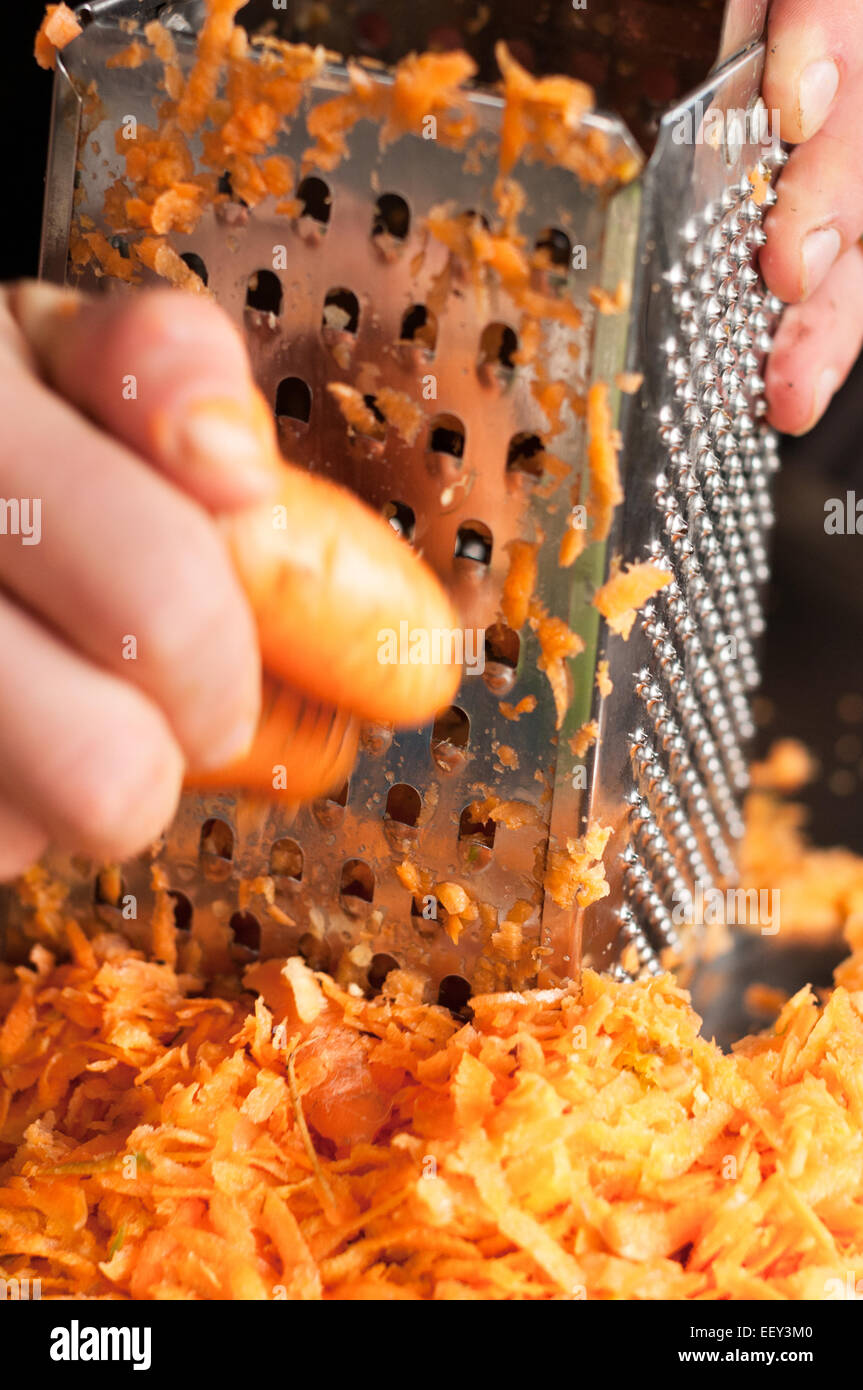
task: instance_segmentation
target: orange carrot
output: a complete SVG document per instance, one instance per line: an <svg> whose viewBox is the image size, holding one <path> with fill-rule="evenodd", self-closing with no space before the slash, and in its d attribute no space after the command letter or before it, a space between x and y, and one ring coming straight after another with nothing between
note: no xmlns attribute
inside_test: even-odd
<svg viewBox="0 0 863 1390"><path fill-rule="evenodd" d="M297 801L307 800L339 788L349 775L357 751L359 726L348 714L303 696L269 677L265 677L262 712L255 738L248 753L220 769L188 773L185 785L200 789L230 787L241 787L259 792L282 795Z"/></svg>
<svg viewBox="0 0 863 1390"><path fill-rule="evenodd" d="M56 62L56 53L62 49L82 32L81 25L72 11L65 3L46 5L46 11L35 38L34 55L38 64L45 69L54 69Z"/></svg>
<svg viewBox="0 0 863 1390"><path fill-rule="evenodd" d="M443 588L421 561L372 511L347 491L322 478L289 469L275 500L234 515L223 523L231 554L256 616L265 666L278 676L323 701L370 719L417 725L451 702L461 674L440 634L457 629L457 619Z"/></svg>

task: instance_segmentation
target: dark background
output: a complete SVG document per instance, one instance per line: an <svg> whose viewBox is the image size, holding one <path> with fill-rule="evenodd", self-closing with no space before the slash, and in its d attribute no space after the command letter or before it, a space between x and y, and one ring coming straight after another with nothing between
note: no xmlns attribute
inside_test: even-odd
<svg viewBox="0 0 863 1390"><path fill-rule="evenodd" d="M863 536L825 536L824 502L854 489L863 499L863 464L860 441L863 430L863 366L859 365L820 426L804 440L787 440L776 488L778 523L774 544L774 578L771 588L769 629L765 647L765 682L758 704L761 752L773 737L791 735L801 738L818 756L822 774L805 795L812 812L812 831L819 843L843 843L863 851ZM7 231L0 269L3 280L36 273L52 79L31 60L33 37L43 10L41 0L18 0L6 10L4 40L0 49L0 102ZM855 710L847 695L859 696Z"/></svg>

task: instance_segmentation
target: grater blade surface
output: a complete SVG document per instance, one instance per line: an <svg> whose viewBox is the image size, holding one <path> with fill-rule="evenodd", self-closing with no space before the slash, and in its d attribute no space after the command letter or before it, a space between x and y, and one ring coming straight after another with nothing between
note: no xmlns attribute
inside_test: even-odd
<svg viewBox="0 0 863 1390"><path fill-rule="evenodd" d="M697 883L732 882L756 662L775 442L761 422L761 367L777 312L753 270L763 208L754 201L748 174L780 162L762 138L678 141L675 134L706 110L751 111L758 98L764 48L756 47L725 64L662 121L655 151L640 180L589 186L564 169L522 163L513 172L528 197L518 228L543 261L536 283L580 310L579 328L545 324L538 361L547 380L565 382L572 396L554 435L537 398L538 364L518 364L519 306L493 282L480 294L457 278L441 300L447 258L422 231L429 212L440 204L494 221L500 98L480 88L469 96L479 132L469 156L408 134L381 148L376 127L362 122L350 133L350 157L305 192L305 214L294 219L230 202L210 209L177 250L205 265L211 293L244 328L259 384L275 407L285 455L344 482L390 516L451 587L466 629L486 633L485 670L465 677L454 707L430 730L369 729L348 788L303 809L233 794L185 795L157 860L210 969L226 971L254 955L302 954L362 989L395 964L421 973L429 996L457 1006L474 990L521 988L574 975L580 962L632 973L679 964L686 952L671 913ZM58 72L42 273L67 281L70 226L83 214L99 222L104 190L119 172L113 133L128 114L150 123L159 65L110 73L104 63L130 41L129 7L107 2L66 54ZM587 492L583 396L593 382L607 382L621 445L624 501L607 542L589 546L571 570L557 564L572 496ZM571 625L586 646L570 664L571 700L560 730L535 631L506 631L498 610L511 541L539 542L537 593L549 614ZM599 821L613 831L605 858L611 894L585 911L556 902L543 888L546 857ZM607 632L590 600L617 557L667 563L675 579L640 616L627 643ZM382 439L350 432L327 385L353 384L368 398L387 385L423 403L423 428L412 444L391 427ZM151 855L121 867L122 890L111 903L97 888L97 914L144 945L154 901ZM56 856L48 866L68 887L67 909L91 919L100 866ZM623 155L635 145L620 120L596 114L585 123ZM477 823L469 808L491 796L523 808L507 821ZM346 89L345 69L330 64L308 94L312 105ZM300 117L281 136L278 149L300 164L310 141ZM194 48L185 6L167 12L185 62ZM84 129L80 96L95 80L101 103L99 123ZM569 739L591 718L602 733L586 756L573 753ZM447 885L467 890L475 915L446 911ZM554 453L567 475L536 477L535 458ZM644 376L635 396L613 385L621 370ZM597 313L595 286L628 308ZM501 710L526 698L536 707L516 721ZM595 677L605 661L614 689L600 696ZM406 885L405 862L420 870L419 893ZM256 307L268 283L278 295L271 308ZM121 293L87 271L80 283ZM13 936L24 910L14 901L8 916ZM285 248L286 269L273 272L274 248ZM572 248L583 248L585 270L572 270ZM403 218L395 237L381 209Z"/></svg>

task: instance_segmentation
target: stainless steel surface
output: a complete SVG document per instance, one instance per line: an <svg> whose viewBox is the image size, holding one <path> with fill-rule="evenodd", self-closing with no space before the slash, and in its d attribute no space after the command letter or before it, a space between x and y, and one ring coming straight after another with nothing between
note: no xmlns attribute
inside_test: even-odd
<svg viewBox="0 0 863 1390"><path fill-rule="evenodd" d="M618 513L616 545L629 556L635 537L675 575L674 583L643 611L627 646L613 639L608 647L615 691L605 710L595 772L595 813L618 828L612 844L613 894L619 916L610 913L584 958L602 966L619 957L628 939L641 967L656 970L676 940L674 908L686 910L685 889L698 879L704 889L735 880L735 847L743 831L739 802L747 783L746 752L753 731L749 699L758 682L757 645L763 626L762 595L767 576L767 532L772 522L768 480L777 465L775 437L763 425L763 364L780 305L765 292L753 267L763 210L753 200L748 175L759 162L770 172L785 159L779 146L759 151L747 140L676 142L689 113L693 131L716 110L730 119L710 126L735 136L731 114L751 111L759 93L764 51L760 47L735 60L666 117L645 175L636 300L640 307L630 344L630 366L646 373L640 399L627 403L624 420L625 500Z"/></svg>
<svg viewBox="0 0 863 1390"><path fill-rule="evenodd" d="M536 367L477 366L483 328L498 323L519 331L518 308L497 288L480 297L467 285L439 307L435 351L404 341L405 314L428 301L444 259L423 237L422 220L436 203L496 218L492 192L499 99L478 89L471 99L485 141L467 161L438 144L406 136L380 150L375 128L360 123L350 138L350 158L328 175L331 214L327 226L230 204L210 211L178 249L203 259L215 297L244 326L259 380L274 405L279 382L297 377L312 391L308 421L279 421L287 455L342 480L380 507L414 519L412 540L450 586L467 628L494 625L510 539L541 539L538 598L584 637L586 651L571 663L572 702L556 742L554 706L535 634L525 626L515 667L498 660L484 676L466 676L455 703L470 722L468 746L432 749L428 727L368 744L345 797L293 812L276 804L187 795L160 857L173 889L193 908L191 931L218 970L254 948L267 955L297 948L361 984L390 960L420 968L445 1000L462 979L477 988L505 988L575 973L580 957L601 967L655 970L681 956L670 918L672 892L733 875L760 610L772 443L759 422L760 371L772 321L752 267L761 216L746 178L765 153L757 140L677 142L685 113L749 108L758 96L764 49L747 51L666 117L644 177L622 190L586 188L564 171L530 163L514 170L528 197L519 229L530 245L550 226L587 251L587 269L542 278L583 312L577 333L546 325L540 360L578 393L626 368L645 377L636 397L611 390L626 497L607 545L593 544L571 571L556 563L572 488L586 489L582 420L571 410L552 439L532 391ZM112 133L125 115L151 122L158 66L106 73L104 61L126 43L107 2L62 60L74 86L98 81L102 119L81 144L78 210L99 220L103 191L119 171ZM612 826L609 897L583 914L560 908L538 890L547 851L582 833L594 818ZM325 385L356 382L366 395L389 384L417 399L430 372L438 388L417 443L350 435ZM668 559L676 585L641 616L628 643L607 634L589 600L617 555ZM419 916L395 870L405 856L429 871L430 882L457 881L489 909L453 942L438 921ZM489 794L533 807L534 824L518 829L458 831L465 807ZM302 877L276 874L276 914L255 894L238 917L240 884L268 871L272 846L287 839L303 852ZM143 941L152 900L149 858L122 867L124 892L136 899L136 919L103 902L97 912ZM567 467L559 487L506 468L510 440L535 433ZM45 273L56 276L68 182L59 166L65 127L60 127L46 221ZM276 314L245 307L250 277L271 266L278 245L288 250ZM371 231L379 194L397 193L411 210L408 236L385 245ZM51 865L70 886L69 909L92 915L94 866L66 859ZM531 904L519 961L491 942L492 931L520 899ZM569 737L591 716L601 722L602 742L586 759L587 787L579 788ZM322 329L322 309L333 288L356 295L359 321ZM230 860L201 855L201 826L215 817L228 826L234 849ZM464 432L463 458L429 447L438 416L456 417ZM599 282L609 293L631 284L633 305L626 313L596 315L588 292ZM279 151L299 160L309 141L301 119L280 140ZM344 73L330 67L314 87L313 103L344 89ZM630 141L621 122L597 115L589 123L623 145ZM534 695L536 711L513 723L499 707ZM609 660L614 692L601 700L594 677L601 658ZM399 806L398 786L419 792L417 823ZM359 887L352 865L359 859L372 873ZM491 533L490 557L470 538ZM516 767L499 760L501 744L514 750Z"/></svg>
<svg viewBox="0 0 863 1390"><path fill-rule="evenodd" d="M76 159L80 135L81 103L79 97L61 66L54 80L51 118L52 132L47 171L39 265L40 277L59 283L65 279L70 231L72 222Z"/></svg>
<svg viewBox="0 0 863 1390"><path fill-rule="evenodd" d="M767 16L768 0L727 0L717 61L717 66L736 56L757 43L762 38Z"/></svg>

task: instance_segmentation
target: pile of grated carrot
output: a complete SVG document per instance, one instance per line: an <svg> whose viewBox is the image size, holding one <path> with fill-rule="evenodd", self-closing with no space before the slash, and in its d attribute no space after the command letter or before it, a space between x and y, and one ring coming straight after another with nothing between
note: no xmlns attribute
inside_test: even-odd
<svg viewBox="0 0 863 1390"><path fill-rule="evenodd" d="M245 972L246 991L206 994L204 983L142 956L115 935L87 935L70 920L65 960L36 944L27 967L0 966L0 1276L41 1278L43 1297L338 1299L825 1298L836 1281L863 1275L863 860L846 857L842 904L824 879L822 855L798 839L794 883L808 872L843 925L852 950L826 1003L804 988L784 1006L772 1029L725 1054L699 1034L699 1019L670 976L626 986L586 971L579 988L476 997L470 1023L414 998L397 971L374 1000L354 997L298 959L258 963ZM779 887L790 825L779 817ZM758 817L756 849L767 854L766 819Z"/></svg>

